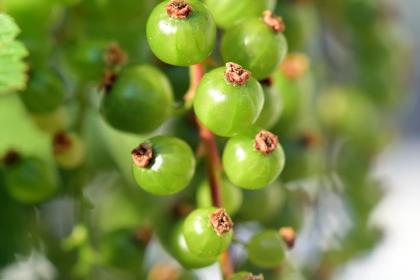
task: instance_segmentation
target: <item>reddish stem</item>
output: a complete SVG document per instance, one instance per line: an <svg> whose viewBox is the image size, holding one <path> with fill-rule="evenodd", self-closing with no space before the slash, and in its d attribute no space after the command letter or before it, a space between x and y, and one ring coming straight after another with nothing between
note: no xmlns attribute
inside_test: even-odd
<svg viewBox="0 0 420 280"><path fill-rule="evenodd" d="M208 173L208 178L211 192L212 204L216 207L223 207L220 181L221 164L220 157L215 137L211 131L204 126L197 120L201 142L203 148L205 153ZM190 67L190 88L185 96L185 100L187 103L191 103L198 85L205 72L204 65L200 64L197 64ZM223 274L227 277L231 276L234 271L229 252L227 249L220 257L220 263L222 268Z"/></svg>

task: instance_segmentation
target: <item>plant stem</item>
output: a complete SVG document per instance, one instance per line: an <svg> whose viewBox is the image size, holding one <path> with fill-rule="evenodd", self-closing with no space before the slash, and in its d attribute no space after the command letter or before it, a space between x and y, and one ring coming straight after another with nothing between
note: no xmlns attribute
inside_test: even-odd
<svg viewBox="0 0 420 280"><path fill-rule="evenodd" d="M203 147L206 158L208 177L211 192L212 204L216 207L223 207L220 181L221 163L216 141L214 134L197 120L197 124L199 129L199 133L202 147ZM205 73L204 64L197 64L190 67L190 87L184 98L187 106L190 106L198 85ZM226 278L233 274L234 271L229 252L227 249L220 257L220 263L223 274Z"/></svg>

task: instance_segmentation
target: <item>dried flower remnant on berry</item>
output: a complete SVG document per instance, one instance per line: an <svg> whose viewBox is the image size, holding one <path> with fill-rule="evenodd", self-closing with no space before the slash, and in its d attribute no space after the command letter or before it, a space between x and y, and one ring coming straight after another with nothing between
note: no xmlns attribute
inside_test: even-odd
<svg viewBox="0 0 420 280"><path fill-rule="evenodd" d="M168 15L172 18L179 19L183 19L187 18L192 11L192 7L184 0L171 0L169 4L166 7L166 11Z"/></svg>
<svg viewBox="0 0 420 280"><path fill-rule="evenodd" d="M62 153L66 151L71 147L72 143L72 141L68 134L65 132L61 131L61 132L56 133L53 138L53 150L54 154L58 154Z"/></svg>
<svg viewBox="0 0 420 280"><path fill-rule="evenodd" d="M220 208L216 210L216 211L212 213L210 218L210 222L218 236L222 236L222 235L231 231L233 227L233 222L230 217L227 213L224 208Z"/></svg>
<svg viewBox="0 0 420 280"><path fill-rule="evenodd" d="M287 245L289 249L292 249L294 247L296 239L296 233L294 229L290 227L284 227L280 229L279 232L280 235Z"/></svg>
<svg viewBox="0 0 420 280"><path fill-rule="evenodd" d="M266 25L270 27L273 31L277 33L281 33L285 31L285 26L284 22L282 18L275 15L271 12L271 11L267 10L263 12L263 19Z"/></svg>
<svg viewBox="0 0 420 280"><path fill-rule="evenodd" d="M270 154L277 148L278 144L278 137L272 133L268 131L263 130L258 133L255 138L255 146L256 150L266 155Z"/></svg>
<svg viewBox="0 0 420 280"><path fill-rule="evenodd" d="M150 144L146 143L142 143L136 148L132 150L132 159L133 161L138 167L143 168L147 167L150 163L153 158L153 150Z"/></svg>
<svg viewBox="0 0 420 280"><path fill-rule="evenodd" d="M288 78L292 80L293 79L297 79L303 76L307 71L309 67L310 63L308 57L303 54L297 53L293 53L295 54L289 54L285 59L281 65L280 67L283 74Z"/></svg>
<svg viewBox="0 0 420 280"><path fill-rule="evenodd" d="M226 64L225 78L232 84L241 86L245 84L249 79L251 77L251 73L243 68L243 67L237 64L230 62Z"/></svg>
<svg viewBox="0 0 420 280"><path fill-rule="evenodd" d="M101 84L100 85L99 87L102 91L103 89L105 93L109 92L116 81L118 77L118 75L112 71L108 69L105 69Z"/></svg>
<svg viewBox="0 0 420 280"><path fill-rule="evenodd" d="M136 243L144 244L148 244L152 237L153 232L152 232L151 228L145 227L141 227L137 229L136 229L133 235L133 241Z"/></svg>
<svg viewBox="0 0 420 280"><path fill-rule="evenodd" d="M121 47L117 42L113 42L108 45L106 50L104 59L107 66L112 67L124 65L127 61L128 57L127 54Z"/></svg>
<svg viewBox="0 0 420 280"><path fill-rule="evenodd" d="M20 160L20 154L14 150L9 150L5 155L3 158L3 161L5 165L12 165L18 161Z"/></svg>
<svg viewBox="0 0 420 280"><path fill-rule="evenodd" d="M147 279L154 280L175 280L179 279L181 272L180 273L180 268L168 263L164 263L162 264L158 264L153 267L150 271Z"/></svg>

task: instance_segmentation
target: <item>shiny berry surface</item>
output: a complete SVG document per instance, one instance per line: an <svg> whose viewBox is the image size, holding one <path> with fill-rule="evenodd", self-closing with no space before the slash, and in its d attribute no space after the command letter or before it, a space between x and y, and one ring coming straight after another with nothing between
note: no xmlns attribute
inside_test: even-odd
<svg viewBox="0 0 420 280"><path fill-rule="evenodd" d="M192 150L184 141L177 138L165 136L156 136L144 143L153 151L146 163L139 167L139 161L133 161L132 167L134 178L138 185L147 192L157 195L169 195L180 191L186 187L190 182L194 173L195 167L195 159ZM140 146L133 151L132 157L135 158L137 153L141 153L141 148Z"/></svg>

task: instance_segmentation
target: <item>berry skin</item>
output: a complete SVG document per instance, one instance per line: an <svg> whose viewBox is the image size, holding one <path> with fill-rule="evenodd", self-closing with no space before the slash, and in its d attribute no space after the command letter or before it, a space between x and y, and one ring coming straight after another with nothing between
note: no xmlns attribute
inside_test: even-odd
<svg viewBox="0 0 420 280"><path fill-rule="evenodd" d="M5 168L4 179L9 195L17 201L27 204L34 204L39 203L51 197L57 190L57 183L53 172L49 168L46 163L36 158L30 157L22 158L19 156L8 160L6 155L5 164Z"/></svg>
<svg viewBox="0 0 420 280"><path fill-rule="evenodd" d="M281 236L278 231L272 230L267 230L262 232L258 233L251 238L247 246L248 257L251 262L260 267L265 268L274 268L279 266L285 257L285 251L287 247L283 240Z"/></svg>
<svg viewBox="0 0 420 280"><path fill-rule="evenodd" d="M242 203L242 191L232 184L227 180L223 179L221 183L221 190L222 204L225 208L229 215L233 216L237 212L240 207ZM211 192L208 180L204 180L199 186L197 190L196 199L197 203L199 207L208 207L212 206Z"/></svg>
<svg viewBox="0 0 420 280"><path fill-rule="evenodd" d="M224 251L227 249L231 241L233 233L233 222L227 214L224 209L221 208L217 209L213 207L203 208L197 209L190 213L185 220L183 226L183 232L186 243L191 252L199 257L210 258L219 256Z"/></svg>
<svg viewBox="0 0 420 280"><path fill-rule="evenodd" d="M227 62L227 66L218 68L206 74L201 81L197 89L193 102L194 110L200 122L217 135L227 137L231 137L247 130L255 123L262 109L264 102L264 94L261 86L254 78L250 76L250 73L237 64Z"/></svg>
<svg viewBox="0 0 420 280"><path fill-rule="evenodd" d="M260 16L264 10L272 10L275 5L275 1L271 0L243 0L239 1L235 0L205 0L205 2L212 13L217 24L219 26L223 28L228 28L233 26L238 23L247 19Z"/></svg>
<svg viewBox="0 0 420 280"><path fill-rule="evenodd" d="M139 231L137 233L135 229L125 228L120 228L107 233L102 239L100 250L104 263L110 266L127 270L132 269L138 269L140 263L141 263L144 256L145 250L150 237Z"/></svg>
<svg viewBox="0 0 420 280"><path fill-rule="evenodd" d="M282 98L278 88L271 85L271 79L267 79L269 80L262 81L264 96L264 105L261 113L255 124L257 127L261 127L267 129L269 129L275 125L280 118L283 109Z"/></svg>
<svg viewBox="0 0 420 280"><path fill-rule="evenodd" d="M257 80L262 80L270 76L275 70L285 57L288 48L286 39L282 32L282 28L277 28L278 31L273 30L273 28L267 25L263 19L259 18L252 18L244 21L226 31L222 39L221 46L221 50L224 61L233 61L248 69ZM283 22L279 21L280 26L283 26Z"/></svg>
<svg viewBox="0 0 420 280"><path fill-rule="evenodd" d="M192 269L200 268L208 266L216 262L218 257L214 257L206 258L200 257L192 253L189 249L186 243L184 235L182 230L183 226L183 222L179 222L174 228L171 237L171 241L170 250L173 255L178 262L185 268Z"/></svg>
<svg viewBox="0 0 420 280"><path fill-rule="evenodd" d="M27 110L32 113L50 113L56 110L63 102L64 98L64 94L60 79L57 76L57 75L50 70L43 70L35 69L31 75L29 80L28 85L26 90L20 93L21 100L22 100Z"/></svg>
<svg viewBox="0 0 420 280"><path fill-rule="evenodd" d="M177 138L165 136L157 136L140 145L132 151L133 164L132 166L134 178L138 185L146 191L156 195L168 195L179 192L189 184L194 174L195 166L195 160L194 155L190 147L183 141Z"/></svg>
<svg viewBox="0 0 420 280"><path fill-rule="evenodd" d="M81 164L85 157L85 148L83 143L79 136L73 133L59 132L54 135L53 140L53 147L54 157L58 165L63 168L67 169L71 169L76 167Z"/></svg>
<svg viewBox="0 0 420 280"><path fill-rule="evenodd" d="M169 64L181 66L186 66L199 63L206 59L214 49L216 36L216 26L213 18L207 8L200 1L194 0L174 0L170 1L164 1L155 7L148 20L146 30L148 43L153 53L162 61Z"/></svg>
<svg viewBox="0 0 420 280"><path fill-rule="evenodd" d="M136 133L148 133L153 131L159 127L171 114L172 110L173 96L171 87L169 82L165 75L159 70L149 65L137 66L125 69L116 79L105 92L102 98L100 106L100 111L102 115L109 124L116 129L127 132Z"/></svg>
<svg viewBox="0 0 420 280"><path fill-rule="evenodd" d="M284 168L285 160L284 152L275 135L267 131L262 131L255 135L241 135L231 138L226 145L223 154L223 163L226 174L231 182L238 186L248 189L258 189L266 186L275 180L280 174Z"/></svg>

